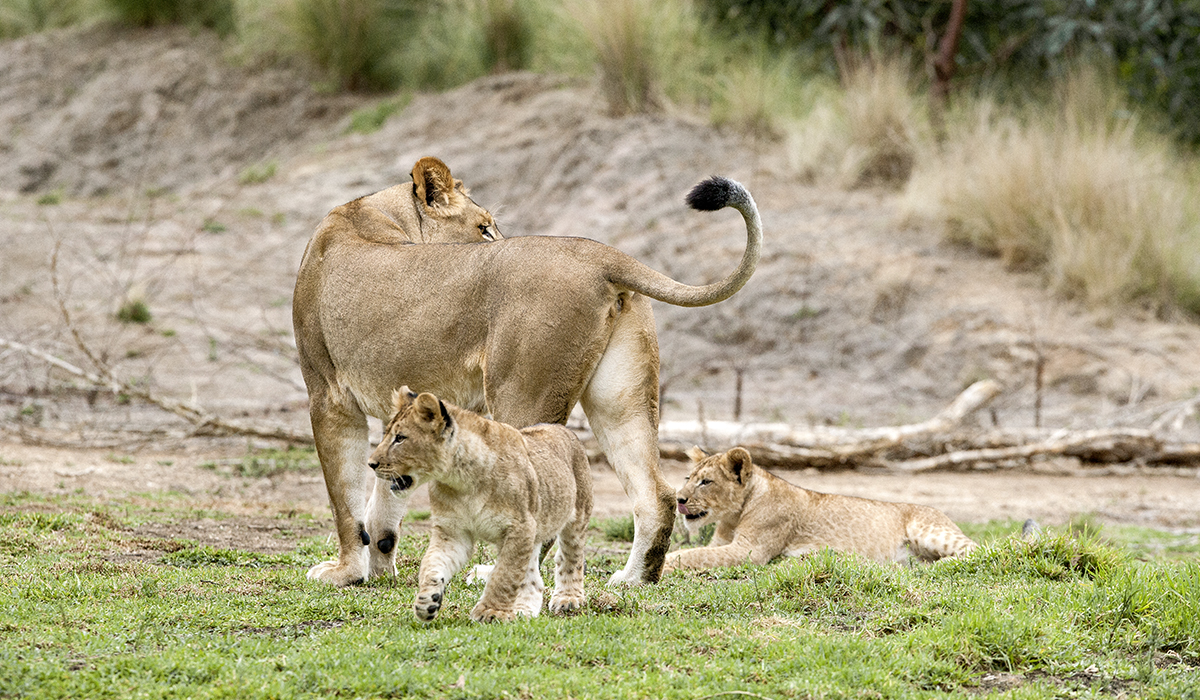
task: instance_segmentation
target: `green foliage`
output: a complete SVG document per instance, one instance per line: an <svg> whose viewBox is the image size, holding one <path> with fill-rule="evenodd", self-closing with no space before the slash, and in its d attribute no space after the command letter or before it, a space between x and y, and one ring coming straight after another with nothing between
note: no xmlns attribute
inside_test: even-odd
<svg viewBox="0 0 1200 700"><path fill-rule="evenodd" d="M84 14L83 8L84 0L0 0L0 40L8 39L74 24L80 21Z"/></svg>
<svg viewBox="0 0 1200 700"><path fill-rule="evenodd" d="M258 450L242 458L234 467L234 473L248 478L268 477L286 473L320 471L320 463L314 448L295 448L289 447L283 450L275 449Z"/></svg>
<svg viewBox="0 0 1200 700"><path fill-rule="evenodd" d="M598 523L598 527L606 536L609 540L627 542L631 542L634 540L635 528L633 516L621 516L603 520Z"/></svg>
<svg viewBox="0 0 1200 700"><path fill-rule="evenodd" d="M1002 0L969 5L956 62L960 73L978 77L1001 76L1014 85L1029 86L1032 74L1051 79L1064 75L1074 59L1102 57L1115 66L1122 85L1133 101L1160 109L1184 139L1200 144L1200 4L1187 0L1116 0L1107 3L1090 0ZM905 51L918 59L935 50L927 28L943 33L949 16L951 0L861 0L834 4L819 0L703 0L710 16L720 25L761 32L774 44L824 56L828 67L847 54L836 54L830 47L842 47L857 52L875 52L882 48Z"/></svg>
<svg viewBox="0 0 1200 700"><path fill-rule="evenodd" d="M146 324L152 320L152 315L146 301L139 299L128 299L118 309L115 315L118 320L124 323Z"/></svg>
<svg viewBox="0 0 1200 700"><path fill-rule="evenodd" d="M201 26L215 30L223 36L233 32L236 27L235 5L234 0L104 0L121 21L134 26L147 27L171 24L182 24L192 26Z"/></svg>
<svg viewBox="0 0 1200 700"><path fill-rule="evenodd" d="M271 179L277 172L277 163L273 161L259 163L248 166L239 173L238 182L243 185L261 184Z"/></svg>
<svg viewBox="0 0 1200 700"><path fill-rule="evenodd" d="M351 121L345 132L352 133L369 134L379 130L387 119L404 108L411 99L411 93L407 93L398 98L383 100L372 107L368 107L357 110L351 116Z"/></svg>
<svg viewBox="0 0 1200 700"><path fill-rule="evenodd" d="M1200 662L1200 564L1130 561L1108 546L1054 532L1044 548L1005 538L986 544L984 563L952 562L903 569L827 552L761 567L743 566L709 572L676 572L656 586L606 588L602 583L623 558L609 558L610 542L590 549L586 608L574 616L543 616L508 624L478 625L467 618L482 589L453 578L437 622L422 625L411 616L413 582L428 535L403 530L397 544L397 578L339 590L304 579L305 566L334 555L335 545L325 536L301 539L293 553L267 554L138 535L139 522L169 522L195 517L190 496L107 500L102 511L87 499L2 493L0 504L0 665L0 697L603 697L695 698L700 696L929 698L982 696L1005 690L1010 697L1195 697L1195 665ZM1045 577L1046 560L1057 566L1078 555L1116 563ZM155 560L128 556L134 550L154 552ZM1009 687L994 686L998 672L1008 674ZM981 530L1001 534L1006 525Z"/></svg>
<svg viewBox="0 0 1200 700"><path fill-rule="evenodd" d="M331 83L339 89L353 91L381 90L394 88L400 81L400 67L397 63L397 47L403 46L411 36L417 14L417 3L410 0L297 0L289 6L289 26L298 50L324 72Z"/></svg>

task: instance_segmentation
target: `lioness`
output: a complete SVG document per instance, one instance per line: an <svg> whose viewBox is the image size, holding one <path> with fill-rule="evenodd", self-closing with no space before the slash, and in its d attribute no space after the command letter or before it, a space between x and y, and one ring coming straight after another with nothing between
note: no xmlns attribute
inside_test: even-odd
<svg viewBox="0 0 1200 700"><path fill-rule="evenodd" d="M583 238L530 236L469 245L442 242L482 240L496 230L489 214L473 204L448 175L433 179L414 169L410 217L371 211L370 197L332 211L309 242L298 274L293 310L296 343L309 396L312 425L338 532L339 559L314 565L307 576L341 586L395 572L393 545L406 505L377 484L369 502L367 415L388 419L392 388L405 384L515 426L565 422L574 405L581 403L609 464L616 470L634 506L635 538L626 567L612 575L612 582L657 581L669 543L675 511L674 492L662 477L658 463L658 346L649 298L687 307L711 304L727 299L747 282L758 261L762 238L761 221L752 197L738 182L714 177L694 187L686 201L697 210L738 209L747 226L747 245L738 268L722 282L696 287L680 284L611 247ZM432 243L405 245L401 238Z"/></svg>
<svg viewBox="0 0 1200 700"><path fill-rule="evenodd" d="M544 587L539 568L542 547L557 539L559 549L555 559L555 589L549 605L554 613L577 610L584 602L584 539L592 507L592 482L584 447L566 426L542 423L519 430L442 401L431 393L413 394L406 385L394 393L394 411L381 442L369 457L369 466L393 491L402 492L429 480L433 528L429 545L421 563L414 612L420 620L431 621L440 608L446 583L468 560L477 539L495 544L500 551L480 599L470 614L475 621L510 620L517 614L535 616L540 612Z"/></svg>
<svg viewBox="0 0 1200 700"><path fill-rule="evenodd" d="M816 492L795 486L754 465L749 453L741 447L709 457L695 447L688 454L696 463L677 495L678 511L685 516L687 530L695 534L703 524L716 521L716 528L709 546L676 551L667 556L666 570L681 568L700 569L741 564L747 561L763 566L779 555L799 556L826 548L857 553L881 562L895 561L904 562L911 556L923 561L963 555L977 547L945 514L928 506L888 502Z"/></svg>

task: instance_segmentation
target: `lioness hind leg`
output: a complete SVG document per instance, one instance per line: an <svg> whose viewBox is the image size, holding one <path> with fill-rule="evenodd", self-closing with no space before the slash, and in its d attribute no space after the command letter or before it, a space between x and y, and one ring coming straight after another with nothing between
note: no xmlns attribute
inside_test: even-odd
<svg viewBox="0 0 1200 700"><path fill-rule="evenodd" d="M369 539L365 524L366 498L372 477L366 467L367 453L369 447L366 416L357 407L347 408L332 402L323 388L310 389L310 410L315 442L332 508L338 540L338 559L315 564L307 573L309 579L323 581L340 587L363 582L368 575L365 547Z"/></svg>

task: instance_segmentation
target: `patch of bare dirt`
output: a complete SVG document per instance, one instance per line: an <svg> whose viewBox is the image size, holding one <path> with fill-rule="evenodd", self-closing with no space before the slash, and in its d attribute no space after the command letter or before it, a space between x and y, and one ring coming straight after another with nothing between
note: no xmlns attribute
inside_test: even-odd
<svg viewBox="0 0 1200 700"><path fill-rule="evenodd" d="M240 420L307 428L307 402L291 339L290 300L299 258L315 225L332 206L405 180L416 158L440 156L499 217L505 235L584 235L610 244L689 284L714 282L735 266L745 242L738 215L691 213L681 202L690 185L715 172L742 180L755 194L767 229L763 260L749 285L727 302L701 310L655 305L662 356L663 414L666 419L732 419L738 375L742 377L741 419L799 424L881 425L919 421L936 413L972 380L992 376L1007 389L983 420L1006 427L1162 426L1174 439L1200 439L1200 421L1186 403L1200 388L1200 326L1135 310L1092 310L1047 294L1037 275L1008 273L998 261L944 244L937 231L904 223L895 193L877 190L844 191L803 182L789 170L776 144L749 141L682 114L611 117L593 84L556 77L518 73L489 77L441 95L420 95L374 134L345 134L349 110L363 100L321 96L285 67L233 67L213 36L181 30L53 32L0 45L0 334L88 367L62 311L93 354L117 373L162 395ZM0 349L0 491L117 493L176 489L255 522L291 508L327 518L324 489L318 474L237 480L198 466L209 459L245 454L246 439L200 440L181 419L81 386L77 380L17 351ZM787 474L809 489L935 504L960 521L1035 517L1052 524L1084 511L1106 520L1176 528L1196 528L1200 486L1194 473L1048 463L1017 471L902 476L851 472ZM610 469L597 464L597 515L628 513L628 503ZM129 300L143 300L153 317L145 324L120 323L114 313ZM276 164L264 181L237 177L247 166ZM682 482L682 465L667 464L671 484Z"/></svg>

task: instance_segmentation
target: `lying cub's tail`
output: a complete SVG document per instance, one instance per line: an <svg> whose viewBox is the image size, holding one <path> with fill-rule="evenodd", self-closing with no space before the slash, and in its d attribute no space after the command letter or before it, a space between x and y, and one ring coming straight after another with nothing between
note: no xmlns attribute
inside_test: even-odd
<svg viewBox="0 0 1200 700"><path fill-rule="evenodd" d="M753 274L760 256L762 241L761 217L749 191L741 184L728 178L713 176L697 184L686 197L687 204L698 211L714 211L727 207L734 208L741 213L747 227L747 244L740 265L722 281L710 285L693 286L680 283L628 257L618 266L610 270L610 280L620 286L670 304L688 307L711 305L727 299L743 287Z"/></svg>

